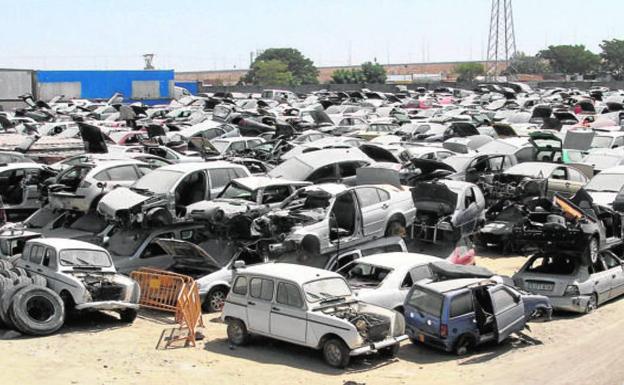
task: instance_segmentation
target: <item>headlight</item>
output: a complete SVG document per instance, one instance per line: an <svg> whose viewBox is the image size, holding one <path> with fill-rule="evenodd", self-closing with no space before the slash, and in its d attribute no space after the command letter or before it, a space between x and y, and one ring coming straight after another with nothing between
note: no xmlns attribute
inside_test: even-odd
<svg viewBox="0 0 624 385"><path fill-rule="evenodd" d="M577 285L568 285L565 290L564 292L564 296L578 296L580 295L580 291Z"/></svg>

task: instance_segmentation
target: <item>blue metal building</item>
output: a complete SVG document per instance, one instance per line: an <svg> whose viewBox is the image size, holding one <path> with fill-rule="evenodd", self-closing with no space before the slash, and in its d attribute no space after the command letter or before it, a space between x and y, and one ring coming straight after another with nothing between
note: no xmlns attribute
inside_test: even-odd
<svg viewBox="0 0 624 385"><path fill-rule="evenodd" d="M80 70L76 71L69 70L65 71L36 71L37 91L37 98L44 100L48 100L57 95L62 95L66 98L107 99L116 93L121 93L126 101L139 101L146 104L165 103L173 97L174 77L174 70Z"/></svg>
<svg viewBox="0 0 624 385"><path fill-rule="evenodd" d="M192 95L196 95L199 91L198 86L198 82L196 81L183 81L185 82L178 81L180 82L175 82L175 86L184 88L189 91Z"/></svg>

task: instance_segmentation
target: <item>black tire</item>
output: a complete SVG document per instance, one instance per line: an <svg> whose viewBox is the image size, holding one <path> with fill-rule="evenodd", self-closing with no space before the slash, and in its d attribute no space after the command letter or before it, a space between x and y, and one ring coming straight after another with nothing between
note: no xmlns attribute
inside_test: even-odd
<svg viewBox="0 0 624 385"><path fill-rule="evenodd" d="M8 279L9 278L1 277L0 275L0 296L5 292L3 291L7 290L13 286L13 282Z"/></svg>
<svg viewBox="0 0 624 385"><path fill-rule="evenodd" d="M348 348L345 343L341 340L337 338L330 338L324 343L322 348L323 356L326 363L331 366L337 368L345 368L349 364L350 358L350 352Z"/></svg>
<svg viewBox="0 0 624 385"><path fill-rule="evenodd" d="M21 275L17 277L14 282L15 285L26 284L32 284L32 279L26 276L21 276Z"/></svg>
<svg viewBox="0 0 624 385"><path fill-rule="evenodd" d="M19 285L15 285L11 287L4 291L0 297L0 319L5 326L12 329L15 327L11 321L10 316L10 309L12 305L14 297L19 291L29 286L29 284L21 284Z"/></svg>
<svg viewBox="0 0 624 385"><path fill-rule="evenodd" d="M15 282L19 276L14 271L10 270L3 270L5 271L1 271L0 274L1 275L7 278L13 282Z"/></svg>
<svg viewBox="0 0 624 385"><path fill-rule="evenodd" d="M308 255L315 256L320 255L320 243L319 239L315 236L311 235L306 235L303 239L301 243L301 247L302 251Z"/></svg>
<svg viewBox="0 0 624 385"><path fill-rule="evenodd" d="M2 271L9 270L13 268L13 265L9 260L5 259L0 259L0 272Z"/></svg>
<svg viewBox="0 0 624 385"><path fill-rule="evenodd" d="M16 328L22 333L35 336L42 336L51 334L55 332L63 326L65 315L65 308L60 296L50 289L36 286L30 286L20 291L13 297L13 301L11 309L11 319L14 323Z"/></svg>
<svg viewBox="0 0 624 385"><path fill-rule="evenodd" d="M18 277L27 277L29 276L26 270L20 267L15 267L10 270L12 271L18 275Z"/></svg>
<svg viewBox="0 0 624 385"><path fill-rule="evenodd" d="M589 300L585 310L585 313L588 314L592 313L598 306L598 302L596 293L594 293L590 296L590 300Z"/></svg>
<svg viewBox="0 0 624 385"><path fill-rule="evenodd" d="M466 335L461 335L455 345L454 352L455 350L456 355L461 356L465 356L473 346L473 341L471 337Z"/></svg>
<svg viewBox="0 0 624 385"><path fill-rule="evenodd" d="M235 319L229 319L227 327L227 334L229 343L236 346L242 346L247 344L249 340L249 334L245 325L241 320Z"/></svg>
<svg viewBox="0 0 624 385"><path fill-rule="evenodd" d="M221 287L217 287L210 290L205 299L204 304L204 309L210 313L215 312L221 312L223 308L228 292L227 288Z"/></svg>
<svg viewBox="0 0 624 385"><path fill-rule="evenodd" d="M120 320L125 323L129 323L130 324L134 322L137 317L138 313L137 309L129 308L127 308L120 311L119 312L120 316Z"/></svg>
<svg viewBox="0 0 624 385"><path fill-rule="evenodd" d="M588 245L587 248L586 252L588 256L591 263L596 263L597 259L598 259L599 249L599 241L597 237L596 236L592 236Z"/></svg>
<svg viewBox="0 0 624 385"><path fill-rule="evenodd" d="M391 219L386 228L385 235L386 237L397 236L404 237L406 234L406 229L402 221L398 219L394 218L395 219Z"/></svg>
<svg viewBox="0 0 624 385"><path fill-rule="evenodd" d="M396 357L398 353L400 348L400 344L399 343L395 343L395 344L388 347L383 348L379 350L379 354L384 357L391 358L392 358Z"/></svg>

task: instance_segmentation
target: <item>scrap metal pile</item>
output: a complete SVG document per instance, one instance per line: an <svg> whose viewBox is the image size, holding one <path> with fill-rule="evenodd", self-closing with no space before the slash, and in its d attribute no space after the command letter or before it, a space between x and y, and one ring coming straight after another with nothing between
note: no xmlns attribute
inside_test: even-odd
<svg viewBox="0 0 624 385"><path fill-rule="evenodd" d="M364 89L347 92L318 91L300 95L284 90L266 90L261 94L220 93L188 96L165 105L125 104L120 94L107 101L65 100L36 101L29 95L22 96L27 108L0 112L0 211L3 224L0 234L0 262L14 260L15 266L2 265L0 312L5 324L35 335L27 319L39 317L47 307L55 317L91 310L115 310L123 321L131 322L136 316L139 296L137 283L125 275L141 268L156 268L195 277L204 310L221 312L241 266L287 263L351 274L369 290L381 290L384 281L407 262L385 268L353 265L372 256L407 252L409 247L431 255L435 246L445 246L446 263L474 264L474 246L528 253L550 267L553 257L597 272L620 260L624 226L621 209L624 166L624 91L597 87L587 90L557 88L534 90L522 83L482 84L471 90L444 87L383 93ZM352 313L353 307L328 310L347 320L390 347L404 325L385 313ZM521 276L515 279L524 290L506 289L518 304L525 300L526 320L546 311L540 296L530 297L528 290L553 299L549 284L526 284ZM590 310L606 299L595 298L583 288L569 289L577 310ZM415 289L408 298L403 290L400 304L378 304L400 312L420 307L418 298L430 292ZM394 286L432 285L434 292L438 281L428 268L429 274L410 273ZM345 295L338 286L332 295L320 291L305 300L321 302ZM243 343L247 326L231 321L233 340ZM407 333L414 341L427 341L415 327L407 316ZM487 290L473 292L488 313ZM512 281L483 283L494 291ZM33 300L24 314L25 295L49 300ZM295 291L284 294L283 301L292 301ZM486 279L474 271L466 274L474 279ZM527 266L532 273L548 270ZM492 324L480 325L484 334ZM342 344L327 348L340 351Z"/></svg>

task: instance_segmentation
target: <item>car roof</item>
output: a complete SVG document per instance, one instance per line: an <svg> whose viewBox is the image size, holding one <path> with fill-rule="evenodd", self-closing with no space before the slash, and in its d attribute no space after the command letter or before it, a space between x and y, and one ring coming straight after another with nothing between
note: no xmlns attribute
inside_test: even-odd
<svg viewBox="0 0 624 385"><path fill-rule="evenodd" d="M251 275L263 275L269 277L302 283L325 278L330 278L341 277L340 275L334 272L313 267L295 264L283 263L277 263L259 264L243 268L240 274Z"/></svg>
<svg viewBox="0 0 624 385"><path fill-rule="evenodd" d="M219 142L231 142L244 141L253 139L260 140L264 141L264 139L260 137L247 137L240 136L238 137L233 137L217 138L210 141L214 141Z"/></svg>
<svg viewBox="0 0 624 385"><path fill-rule="evenodd" d="M169 165L158 168L158 170L173 171L182 172L186 173L206 169L233 168L241 168L246 169L244 166L237 164L225 161L213 161L207 162L199 161L197 162L186 162Z"/></svg>
<svg viewBox="0 0 624 385"><path fill-rule="evenodd" d="M424 254L403 252L391 252L389 253L384 253L376 254L360 258L356 260L357 263L361 262L383 267L389 267L395 269L403 267L410 269L415 264L427 264L433 262L437 262L441 260L440 258L433 256Z"/></svg>
<svg viewBox="0 0 624 385"><path fill-rule="evenodd" d="M139 160L132 159L116 160L109 160L99 159L93 163L95 167L90 172L95 172L104 169L106 169L117 166L121 166L137 164L147 164ZM77 165L79 166L85 164L85 163Z"/></svg>
<svg viewBox="0 0 624 385"><path fill-rule="evenodd" d="M14 163L4 164L0 166L0 172L5 171L18 169L29 168L43 168L43 165L38 163L28 162L18 162Z"/></svg>
<svg viewBox="0 0 624 385"><path fill-rule="evenodd" d="M274 178L263 176L253 176L249 177L238 178L234 180L236 183L241 185L251 190L255 190L262 187L274 186L293 185L302 187L312 184L309 182L295 181L287 180L279 178Z"/></svg>
<svg viewBox="0 0 624 385"><path fill-rule="evenodd" d="M607 174L624 174L624 165L619 165L621 166L616 166L602 170L598 175Z"/></svg>
<svg viewBox="0 0 624 385"><path fill-rule="evenodd" d="M322 184L317 184L311 185L306 188L307 191L321 190L325 191L330 194L335 195L336 195L347 190L347 186L343 185L344 184L332 183L320 183Z"/></svg>
<svg viewBox="0 0 624 385"><path fill-rule="evenodd" d="M331 148L327 149L322 149L300 154L295 157L299 160L314 167L324 166L325 165L340 162L359 160L371 162L370 158L360 150L356 148Z"/></svg>
<svg viewBox="0 0 624 385"><path fill-rule="evenodd" d="M484 281L489 281L482 278L463 278L459 279L454 279L436 282L425 284L423 286L433 291L440 293L445 293L467 287L468 286L477 284Z"/></svg>
<svg viewBox="0 0 624 385"><path fill-rule="evenodd" d="M106 251L105 249L99 246L94 245L94 244L82 241L63 238L38 238L27 242L32 243L36 243L40 244L54 248L58 250L69 249L82 249L102 251Z"/></svg>

